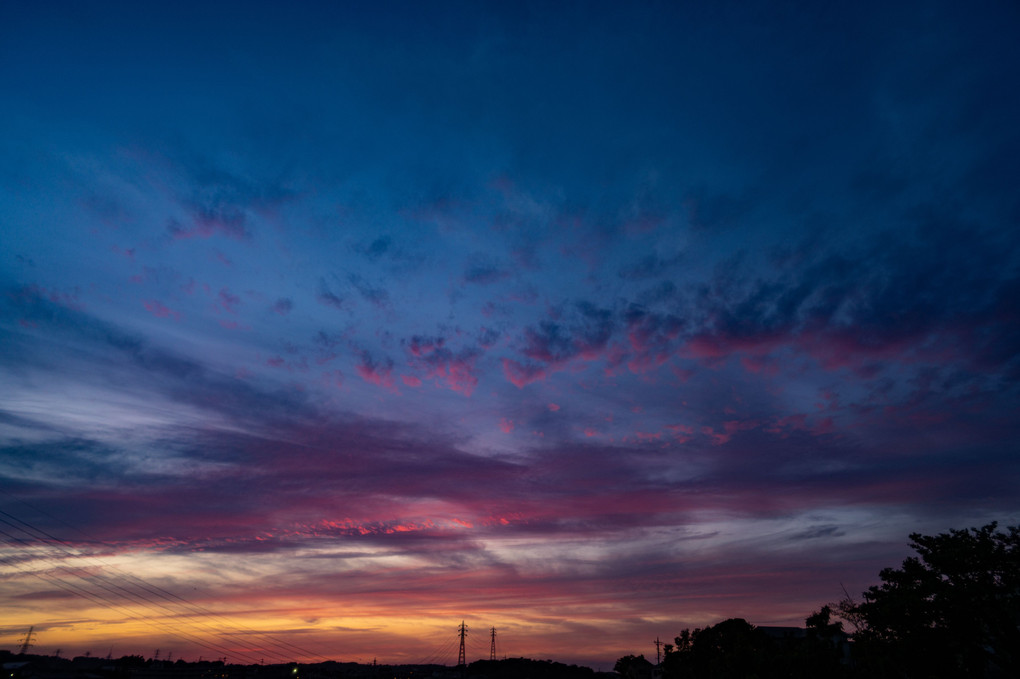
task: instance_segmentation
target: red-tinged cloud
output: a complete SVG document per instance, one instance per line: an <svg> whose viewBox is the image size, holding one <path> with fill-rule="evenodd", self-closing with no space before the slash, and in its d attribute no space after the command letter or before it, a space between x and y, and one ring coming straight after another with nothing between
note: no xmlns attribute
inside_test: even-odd
<svg viewBox="0 0 1020 679"><path fill-rule="evenodd" d="M523 364L510 359L503 359L502 363L504 374L509 381L519 388L522 388L534 382L545 379L548 375L546 368L531 364Z"/></svg>
<svg viewBox="0 0 1020 679"><path fill-rule="evenodd" d="M446 346L445 339L420 336L413 336L407 345L411 366L423 371L427 378L436 380L443 383L449 388L470 397L478 382L476 371L476 363L482 353L479 349L467 348L454 352Z"/></svg>
<svg viewBox="0 0 1020 679"><path fill-rule="evenodd" d="M693 426L680 424L675 424L671 425L666 425L665 429L670 432L670 434L674 442L678 444L683 444L690 441L695 431Z"/></svg>
<svg viewBox="0 0 1020 679"><path fill-rule="evenodd" d="M514 421L507 418L501 418L499 425L500 430L504 433L509 433L513 431L515 427Z"/></svg>
<svg viewBox="0 0 1020 679"><path fill-rule="evenodd" d="M368 383L383 387L392 391L395 390L394 378L392 374L394 366L392 360L387 357L380 362L375 360L370 352L363 350L360 361L356 367L358 374Z"/></svg>
<svg viewBox="0 0 1020 679"><path fill-rule="evenodd" d="M178 221L171 221L167 229L172 238L176 240L183 240L195 238L207 239L215 235L222 235L238 241L250 240L251 236L246 227L246 218L243 212L234 208L220 208L195 206L192 216L192 224L190 228L182 226Z"/></svg>
<svg viewBox="0 0 1020 679"><path fill-rule="evenodd" d="M672 358L676 351L676 344L684 325L680 318L671 314L664 315L653 313L641 306L631 305L624 314L629 344L633 355L627 363L628 367L632 372L641 373L656 369Z"/></svg>
<svg viewBox="0 0 1020 679"><path fill-rule="evenodd" d="M239 296L234 294L227 288L221 288L221 289L216 298L216 303L219 309L231 314L237 314L237 307L241 304L241 300Z"/></svg>
<svg viewBox="0 0 1020 679"><path fill-rule="evenodd" d="M774 376L779 374L781 365L776 357L757 355L748 356L741 357L741 364L748 372L770 376Z"/></svg>
<svg viewBox="0 0 1020 679"><path fill-rule="evenodd" d="M181 317L180 313L167 307L157 300L145 300L143 303L145 309L158 318L171 318L176 321L179 321Z"/></svg>
<svg viewBox="0 0 1020 679"><path fill-rule="evenodd" d="M70 289L62 290L35 285L29 285L20 287L8 292L8 296L17 303L32 305L44 300L56 305L75 311L84 311L85 307L81 300L81 290L76 286Z"/></svg>
<svg viewBox="0 0 1020 679"><path fill-rule="evenodd" d="M422 385L422 381L418 377L411 375L402 375L401 379L404 384L409 387L416 388L420 387Z"/></svg>
<svg viewBox="0 0 1020 679"><path fill-rule="evenodd" d="M136 250L135 248L127 248L123 249L116 245L111 247L111 251L116 254L124 256L127 260L134 261L134 258Z"/></svg>
<svg viewBox="0 0 1020 679"><path fill-rule="evenodd" d="M648 442L661 440L663 436L662 432L651 432L637 431L634 435L638 441Z"/></svg>

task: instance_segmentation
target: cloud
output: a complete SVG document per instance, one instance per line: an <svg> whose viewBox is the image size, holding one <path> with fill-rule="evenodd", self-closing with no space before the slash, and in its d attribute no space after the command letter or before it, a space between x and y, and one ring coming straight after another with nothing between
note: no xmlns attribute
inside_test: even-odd
<svg viewBox="0 0 1020 679"><path fill-rule="evenodd" d="M379 237L374 240L367 246L358 248L359 251L372 260L377 260L385 255L393 252L393 241L390 236L385 235Z"/></svg>
<svg viewBox="0 0 1020 679"><path fill-rule="evenodd" d="M157 300L144 300L143 305L147 311L159 318L172 318L177 321L179 321L181 317L180 313L167 307Z"/></svg>
<svg viewBox="0 0 1020 679"><path fill-rule="evenodd" d="M352 274L348 278L351 285L358 291L362 298L379 308L387 308L390 304L390 299L389 294L385 289L374 287L369 284L359 276Z"/></svg>
<svg viewBox="0 0 1020 679"><path fill-rule="evenodd" d="M526 327L517 349L528 361L520 361L513 359L503 359L503 368L505 376L518 387L543 379L553 372L564 369L569 362L576 358L592 361L600 358L617 327L612 311L583 301L569 306L563 313L555 313L560 320L542 320L535 326Z"/></svg>
<svg viewBox="0 0 1020 679"><path fill-rule="evenodd" d="M319 284L316 298L321 304L332 307L339 310L346 310L348 307L345 298L332 291L328 283L324 278L319 278Z"/></svg>
<svg viewBox="0 0 1020 679"><path fill-rule="evenodd" d="M469 261L464 271L463 278L465 283L480 285L490 285L510 277L510 272L500 266L496 261L489 257L484 255L475 255Z"/></svg>
<svg viewBox="0 0 1020 679"><path fill-rule="evenodd" d="M475 364L482 354L480 348L466 347L455 352L447 347L445 338L415 335L405 344L410 357L410 364L417 369L423 370L428 378L442 380L449 388L470 396L478 383Z"/></svg>
<svg viewBox="0 0 1020 679"><path fill-rule="evenodd" d="M280 298L273 304L272 309L274 312L280 315L288 315L293 310L294 304L292 300L288 298Z"/></svg>
<svg viewBox="0 0 1020 679"><path fill-rule="evenodd" d="M548 372L543 367L532 364L521 363L513 360L504 358L502 364L505 377L518 388L522 388L531 383L544 379L548 376Z"/></svg>
<svg viewBox="0 0 1020 679"><path fill-rule="evenodd" d="M385 357L381 362L375 360L370 352L366 350L361 352L360 361L356 368L358 373L366 382L392 390L396 390L392 373L394 365L392 359Z"/></svg>
<svg viewBox="0 0 1020 679"><path fill-rule="evenodd" d="M658 277L670 274L683 258L679 255L665 258L653 254L645 256L629 265L622 268L618 271L619 277L626 280L635 281Z"/></svg>
<svg viewBox="0 0 1020 679"><path fill-rule="evenodd" d="M233 314L237 314L237 307L241 304L241 300L239 296L232 293L226 288L222 288L218 294L216 299L216 303L219 308L228 313Z"/></svg>

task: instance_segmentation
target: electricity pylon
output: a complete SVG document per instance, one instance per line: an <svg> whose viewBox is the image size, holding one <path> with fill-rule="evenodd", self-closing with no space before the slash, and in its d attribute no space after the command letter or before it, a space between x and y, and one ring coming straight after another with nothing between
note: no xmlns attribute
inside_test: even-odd
<svg viewBox="0 0 1020 679"><path fill-rule="evenodd" d="M458 660L458 666L466 666L465 639L467 629L463 620L459 630L459 636L460 640Z"/></svg>
<svg viewBox="0 0 1020 679"><path fill-rule="evenodd" d="M30 626L30 627L23 640L19 649L19 654L26 654L29 649L32 645L34 640L34 626Z"/></svg>
<svg viewBox="0 0 1020 679"><path fill-rule="evenodd" d="M491 629L490 658L490 661L496 661L496 630L494 626Z"/></svg>

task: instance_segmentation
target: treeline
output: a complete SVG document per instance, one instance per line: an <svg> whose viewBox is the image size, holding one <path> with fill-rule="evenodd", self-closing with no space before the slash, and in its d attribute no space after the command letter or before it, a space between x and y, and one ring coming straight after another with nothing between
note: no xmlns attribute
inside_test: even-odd
<svg viewBox="0 0 1020 679"><path fill-rule="evenodd" d="M568 665L550 660L535 660L524 658L510 658L499 660L481 660L468 664L465 675L470 678L499 679L604 679L614 676L609 672L598 673L588 667L573 665Z"/></svg>
<svg viewBox="0 0 1020 679"><path fill-rule="evenodd" d="M658 668L642 656L625 656L617 661L615 670L626 679L755 679L844 678L877 679L985 678L1020 677L1020 525L998 531L996 522L980 528L956 530L933 536L910 534L910 546L918 555L907 558L900 568L886 568L879 573L882 584L870 587L858 600L849 595L840 601L820 608L805 619L805 629L758 628L737 617L702 629L684 630L665 649L665 658Z"/></svg>

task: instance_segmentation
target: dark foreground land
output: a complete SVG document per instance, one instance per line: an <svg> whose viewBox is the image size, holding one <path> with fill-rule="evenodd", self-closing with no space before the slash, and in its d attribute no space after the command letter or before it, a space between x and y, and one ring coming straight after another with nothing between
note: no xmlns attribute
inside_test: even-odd
<svg viewBox="0 0 1020 679"><path fill-rule="evenodd" d="M0 659L4 671L2 679L620 679L616 673L598 673L587 667L520 658L474 662L463 668L438 665L395 665L347 663L332 661L314 664L237 665L216 661L188 662L181 660L174 662L148 660L138 656L127 656L117 659L78 657L71 659L34 655L17 655L0 650Z"/></svg>

